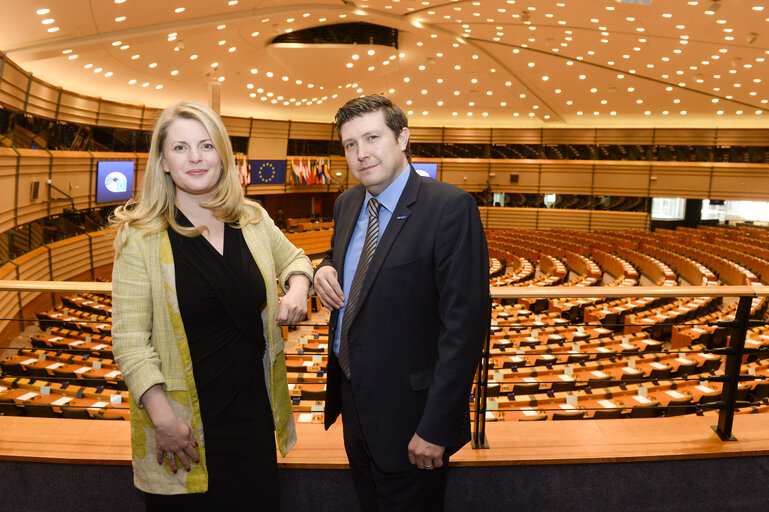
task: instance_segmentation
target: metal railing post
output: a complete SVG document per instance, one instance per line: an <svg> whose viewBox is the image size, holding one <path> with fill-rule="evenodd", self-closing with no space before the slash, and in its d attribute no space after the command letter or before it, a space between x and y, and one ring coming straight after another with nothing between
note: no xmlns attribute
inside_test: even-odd
<svg viewBox="0 0 769 512"><path fill-rule="evenodd" d="M729 345L730 350L727 354L724 372L727 379L723 382L722 397L725 403L725 407L719 411L718 424L713 427L718 436L724 441L733 441L737 439L732 435L732 430L736 405L736 395L738 388L741 367L747 328L749 323L749 319L752 297L748 296L741 296L739 301L734 321L729 323L731 327L731 333Z"/></svg>
<svg viewBox="0 0 769 512"><path fill-rule="evenodd" d="M488 380L488 370L490 362L490 338L491 316L492 301L489 297L488 312L488 320L483 348L478 366L476 382L474 428L472 434L472 449L487 449L489 448L485 430L486 422L486 411Z"/></svg>

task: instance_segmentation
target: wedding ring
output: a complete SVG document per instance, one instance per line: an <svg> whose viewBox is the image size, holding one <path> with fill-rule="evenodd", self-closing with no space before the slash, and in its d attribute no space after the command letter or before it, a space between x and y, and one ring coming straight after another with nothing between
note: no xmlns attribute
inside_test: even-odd
<svg viewBox="0 0 769 512"><path fill-rule="evenodd" d="M434 467L431 465L425 465L424 468L427 469L431 469Z"/></svg>
<svg viewBox="0 0 769 512"><path fill-rule="evenodd" d="M176 457L172 454L167 454L166 457L169 461L173 461L175 458Z"/></svg>

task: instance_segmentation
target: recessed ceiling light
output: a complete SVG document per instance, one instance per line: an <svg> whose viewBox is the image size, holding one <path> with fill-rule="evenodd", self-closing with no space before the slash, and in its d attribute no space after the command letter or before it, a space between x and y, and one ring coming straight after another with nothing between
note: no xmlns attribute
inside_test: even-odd
<svg viewBox="0 0 769 512"><path fill-rule="evenodd" d="M127 82L131 85L138 83L136 79L132 79Z"/></svg>
<svg viewBox="0 0 769 512"><path fill-rule="evenodd" d="M36 12L36 14L40 15L44 15L50 13L50 9L46 8L42 8L44 9L38 9Z"/></svg>
<svg viewBox="0 0 769 512"><path fill-rule="evenodd" d="M58 27L51 27L46 30L50 33L51 33L59 31L61 29Z"/></svg>
<svg viewBox="0 0 769 512"><path fill-rule="evenodd" d="M66 50L62 50L62 54L68 54L72 53L73 50L71 49L64 49Z"/></svg>
<svg viewBox="0 0 769 512"><path fill-rule="evenodd" d="M226 25L225 24L221 24L221 25L216 26L217 30L221 30L226 28Z"/></svg>
<svg viewBox="0 0 769 512"><path fill-rule="evenodd" d="M108 72L104 74L105 77L109 77L113 76L113 72Z"/></svg>
<svg viewBox="0 0 769 512"><path fill-rule="evenodd" d="M170 74L173 76L175 76L179 74L179 71L177 70L172 70Z"/></svg>
<svg viewBox="0 0 769 512"><path fill-rule="evenodd" d="M78 55L76 54L72 54L74 55L69 55L68 58L69 60L73 60L78 58Z"/></svg>
<svg viewBox="0 0 769 512"><path fill-rule="evenodd" d="M115 18L115 22L121 22L126 20L126 16L120 16Z"/></svg>
<svg viewBox="0 0 769 512"><path fill-rule="evenodd" d="M41 22L42 24L47 25L54 23L55 19L53 18L46 18L48 19L43 19Z"/></svg>
<svg viewBox="0 0 769 512"><path fill-rule="evenodd" d="M185 8L183 7L179 7L174 10L175 13L181 13L185 11Z"/></svg>

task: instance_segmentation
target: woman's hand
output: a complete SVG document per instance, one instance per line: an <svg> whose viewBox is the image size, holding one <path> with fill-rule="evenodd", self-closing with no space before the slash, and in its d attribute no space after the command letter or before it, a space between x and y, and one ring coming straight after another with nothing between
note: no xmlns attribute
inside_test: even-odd
<svg viewBox="0 0 769 512"><path fill-rule="evenodd" d="M282 324L289 325L294 325L306 318L307 314L307 301L310 282L309 278L303 274L294 274L288 278L289 289L280 300L277 321Z"/></svg>
<svg viewBox="0 0 769 512"><path fill-rule="evenodd" d="M194 448L197 446L192 430L185 422L173 414L167 421L155 424L156 457L158 464L162 464L164 456L168 461L171 469L175 474L177 471L177 457L185 469L188 473L191 469L190 459L197 463L199 462L199 458Z"/></svg>
<svg viewBox="0 0 769 512"><path fill-rule="evenodd" d="M148 389L141 397L141 403L145 408L155 428L156 458L158 464L162 464L164 456L168 461L173 473L177 473L177 457L187 472L191 471L190 459L199 464L199 458L195 450L198 445L195 439L192 429L181 419L175 415L165 395L163 388L159 383Z"/></svg>

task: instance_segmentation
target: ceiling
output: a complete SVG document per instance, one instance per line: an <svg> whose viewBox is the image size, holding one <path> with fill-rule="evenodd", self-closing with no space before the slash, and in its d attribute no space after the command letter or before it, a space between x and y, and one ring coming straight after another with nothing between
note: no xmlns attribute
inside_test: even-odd
<svg viewBox="0 0 769 512"><path fill-rule="evenodd" d="M4 14L0 19L0 51L40 79L72 91L126 103L163 107L180 99L208 102L212 89L220 88L221 114L248 117L330 122L341 103L359 94L384 93L409 112L411 125L436 126L550 127L767 127L769 100L769 4L764 0L652 0L622 0L440 0L306 0L297 4L284 0L35 0L23 1L0 0ZM376 45L269 46L275 36L316 26L363 21L399 29L399 49Z"/></svg>

